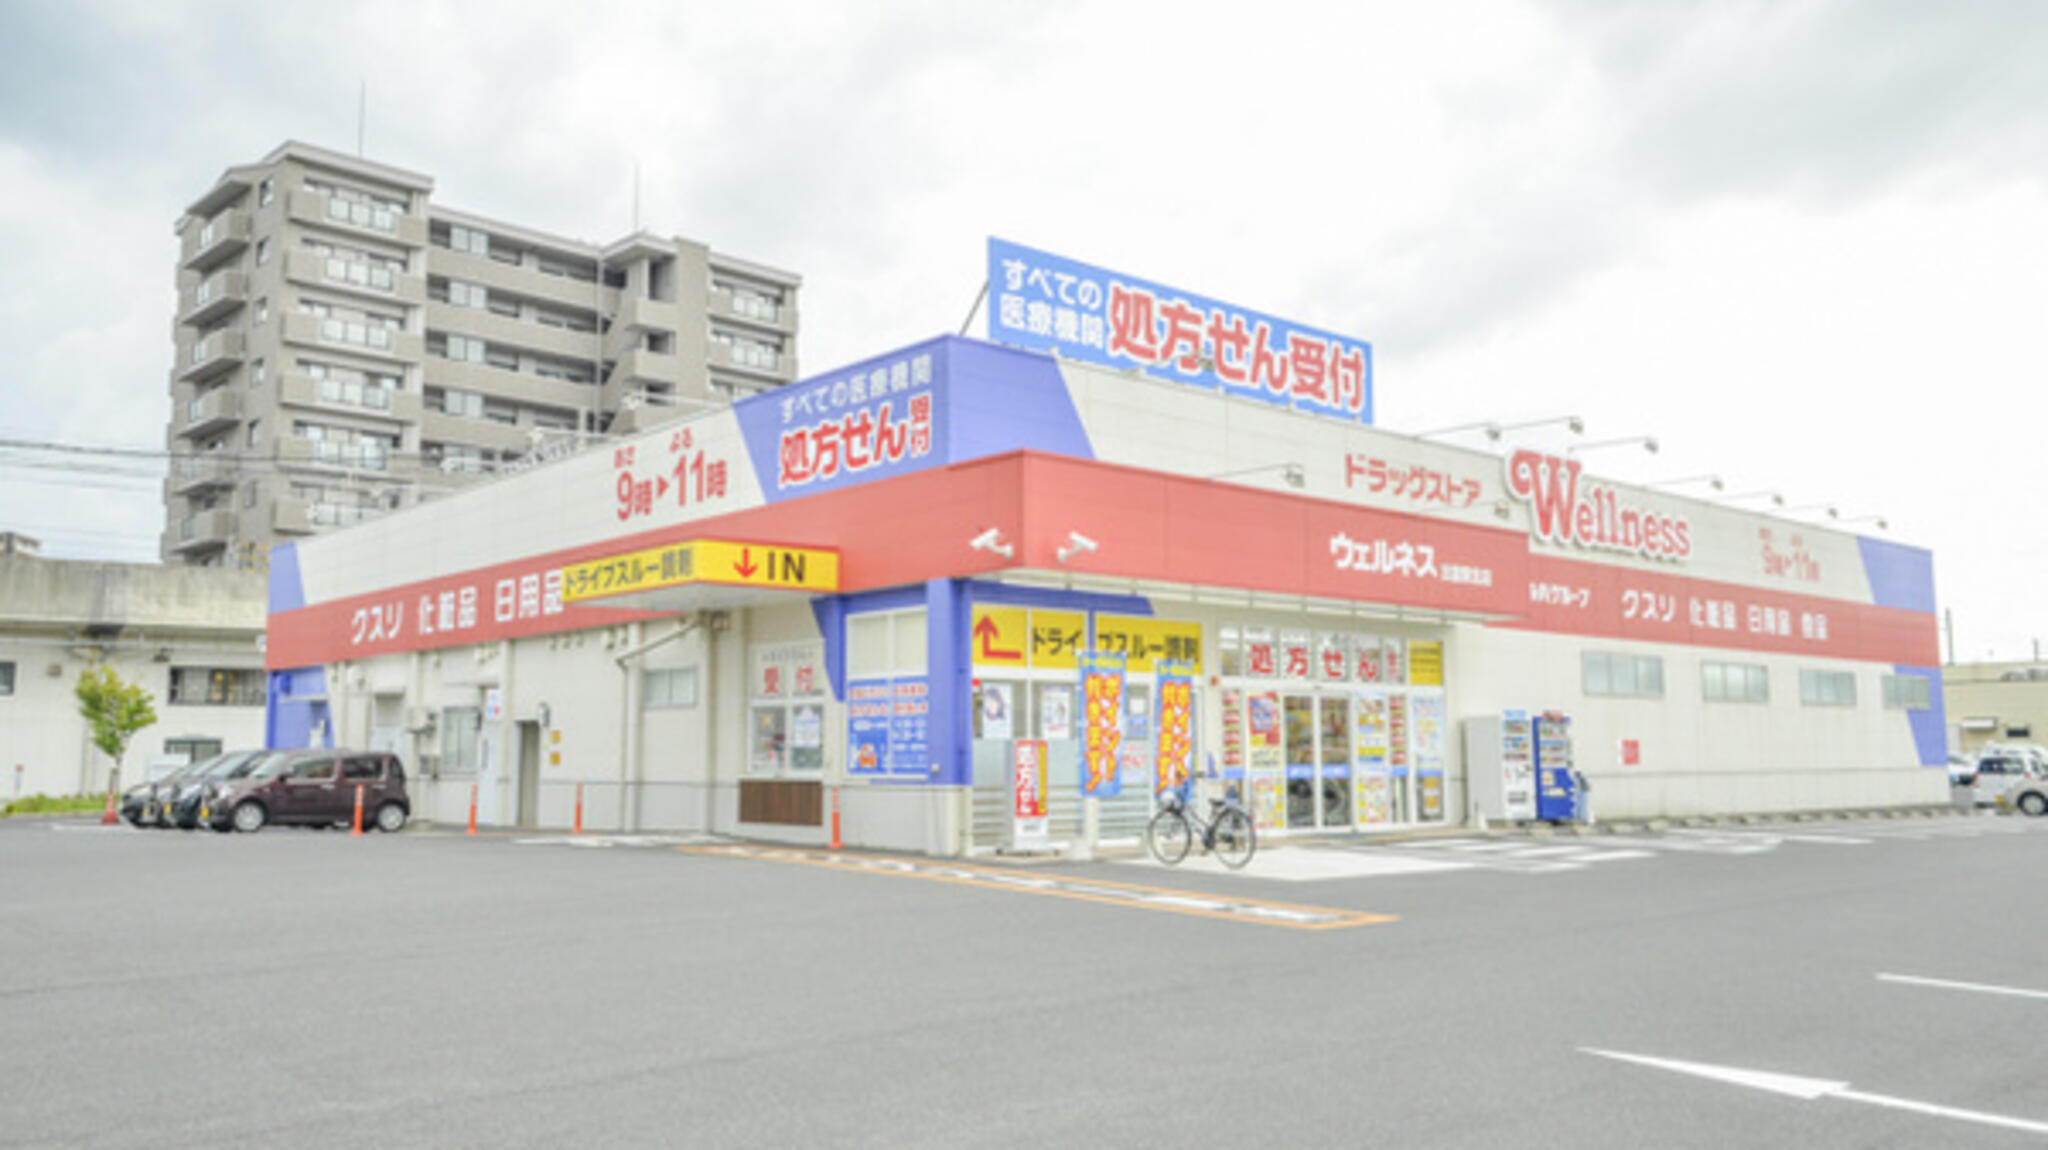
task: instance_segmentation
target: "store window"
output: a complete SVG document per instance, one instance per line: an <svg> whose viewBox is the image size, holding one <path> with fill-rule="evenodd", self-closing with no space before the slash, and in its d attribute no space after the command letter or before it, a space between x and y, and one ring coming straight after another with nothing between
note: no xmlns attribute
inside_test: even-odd
<svg viewBox="0 0 2048 1150"><path fill-rule="evenodd" d="M210 738L173 738L164 740L164 750L167 755L183 755L188 763L197 763L223 754L224 745L222 740Z"/></svg>
<svg viewBox="0 0 2048 1150"><path fill-rule="evenodd" d="M1664 696L1662 658L1607 652L1585 652L1582 657L1582 683L1584 693L1589 696L1658 699Z"/></svg>
<svg viewBox="0 0 2048 1150"><path fill-rule="evenodd" d="M189 667L172 667L169 702L174 705L261 705L266 702L265 673L260 669Z"/></svg>
<svg viewBox="0 0 2048 1150"><path fill-rule="evenodd" d="M476 769L479 734L482 720L481 707L443 707L440 724L440 769L443 774L470 773Z"/></svg>
<svg viewBox="0 0 2048 1150"><path fill-rule="evenodd" d="M697 667L651 670L643 672L643 708L650 709L683 708L697 706L699 702Z"/></svg>
<svg viewBox="0 0 2048 1150"><path fill-rule="evenodd" d="M1853 707L1856 703L1855 676L1853 672L1802 669L1800 675L1802 705L1812 706L1838 706Z"/></svg>
<svg viewBox="0 0 2048 1150"><path fill-rule="evenodd" d="M755 646L750 653L750 746L748 774L766 777L815 775L822 771L824 755L823 725L827 689L822 643L806 641Z"/></svg>
<svg viewBox="0 0 2048 1150"><path fill-rule="evenodd" d="M1884 674L1882 681L1884 706L1889 709L1927 710L1932 707L1931 683L1928 677L1917 675Z"/></svg>
<svg viewBox="0 0 2048 1150"><path fill-rule="evenodd" d="M1701 665L1703 699L1710 701L1768 703L1768 670L1762 665L1729 662L1703 661Z"/></svg>
<svg viewBox="0 0 2048 1150"><path fill-rule="evenodd" d="M847 618L846 641L848 719L847 770L851 775L929 777L933 759L929 739L929 682L927 656L927 616L924 608L866 613Z"/></svg>
<svg viewBox="0 0 2048 1150"><path fill-rule="evenodd" d="M15 663L11 661L0 662L0 696L12 696L15 691Z"/></svg>

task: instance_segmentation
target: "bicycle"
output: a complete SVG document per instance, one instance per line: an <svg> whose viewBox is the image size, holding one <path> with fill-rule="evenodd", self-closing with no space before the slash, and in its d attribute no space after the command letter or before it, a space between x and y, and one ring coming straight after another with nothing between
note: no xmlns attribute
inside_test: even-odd
<svg viewBox="0 0 2048 1150"><path fill-rule="evenodd" d="M1189 811L1187 797L1178 789L1167 791L1161 798L1162 806L1148 824L1145 837L1148 850L1161 864L1175 866L1186 857L1194 840L1199 837L1205 851L1213 854L1227 867L1238 870L1249 862L1256 848L1254 824L1248 814L1234 802L1222 799L1210 799L1211 814L1205 824Z"/></svg>

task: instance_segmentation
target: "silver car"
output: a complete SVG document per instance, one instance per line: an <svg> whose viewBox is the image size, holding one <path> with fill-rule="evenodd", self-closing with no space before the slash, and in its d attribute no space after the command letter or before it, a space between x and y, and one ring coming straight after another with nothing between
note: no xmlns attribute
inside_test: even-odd
<svg viewBox="0 0 2048 1150"><path fill-rule="evenodd" d="M2008 793L2024 783L2048 781L2048 771L2031 756L2015 752L1997 751L1984 754L1977 761L1973 792L1974 803L1981 806L1998 805Z"/></svg>

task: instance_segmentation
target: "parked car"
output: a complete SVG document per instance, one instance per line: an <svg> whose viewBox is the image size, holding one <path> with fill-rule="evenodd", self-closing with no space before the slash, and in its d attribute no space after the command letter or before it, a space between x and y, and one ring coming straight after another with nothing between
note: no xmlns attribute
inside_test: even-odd
<svg viewBox="0 0 2048 1150"><path fill-rule="evenodd" d="M230 752L206 761L195 771L182 776L159 800L159 825L176 827L190 831L198 826L207 787L213 782L247 773L273 752L259 749Z"/></svg>
<svg viewBox="0 0 2048 1150"><path fill-rule="evenodd" d="M217 831L257 832L267 824L321 826L351 823L360 786L365 824L386 832L400 831L409 819L410 808L404 769L398 757L390 753L335 749L273 752L245 775L213 782L206 800L210 825Z"/></svg>
<svg viewBox="0 0 2048 1150"><path fill-rule="evenodd" d="M2048 778L2031 777L2019 781L2004 791L1996 801L2001 809L2014 809L2034 818L2048 815Z"/></svg>
<svg viewBox="0 0 2048 1150"><path fill-rule="evenodd" d="M1948 772L1952 786L1969 786L1974 783L1976 774L1976 757L1960 752L1950 752L1948 756Z"/></svg>
<svg viewBox="0 0 2048 1150"><path fill-rule="evenodd" d="M1972 785L1974 802L1978 805L1995 805L2006 792L2019 783L2029 780L2048 779L2048 770L2032 756L2016 751L1999 750L1981 754L1976 763L1976 772Z"/></svg>

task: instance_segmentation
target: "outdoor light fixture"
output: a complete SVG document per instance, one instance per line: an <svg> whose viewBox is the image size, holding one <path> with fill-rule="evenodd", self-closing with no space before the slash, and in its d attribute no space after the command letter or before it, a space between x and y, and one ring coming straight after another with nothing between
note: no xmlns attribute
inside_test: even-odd
<svg viewBox="0 0 2048 1150"><path fill-rule="evenodd" d="M1782 507L1784 503L1784 498L1782 494L1773 490L1757 490L1723 497L1722 502L1731 503L1748 499L1767 497L1773 505Z"/></svg>
<svg viewBox="0 0 2048 1150"><path fill-rule="evenodd" d="M1659 451L1659 444L1655 437L1644 435L1611 439L1569 446L1565 450L1567 455L1576 455L1585 451L1608 447L1640 445L1648 452L1654 454Z"/></svg>
<svg viewBox="0 0 2048 1150"><path fill-rule="evenodd" d="M968 544L971 549L989 552L1010 559L1014 554L1014 546L1002 540L999 528L991 527L973 538Z"/></svg>
<svg viewBox="0 0 2048 1150"><path fill-rule="evenodd" d="M1098 551L1098 545L1095 541L1077 532L1070 531L1067 538L1068 542L1056 551L1056 559L1063 564L1081 553Z"/></svg>
<svg viewBox="0 0 2048 1150"><path fill-rule="evenodd" d="M1283 481L1292 487L1299 489L1305 485L1305 467L1296 461L1247 467L1204 477L1210 479L1231 478L1268 471L1278 470L1282 472Z"/></svg>
<svg viewBox="0 0 2048 1150"><path fill-rule="evenodd" d="M1706 483L1715 491L1724 490L1724 481L1720 476L1713 474L1703 474L1673 479L1657 481L1640 485L1649 489L1677 487L1694 483Z"/></svg>
<svg viewBox="0 0 2048 1150"><path fill-rule="evenodd" d="M1454 434L1472 430L1484 430L1489 440L1498 440L1503 430L1500 425L1492 421L1481 421L1416 433L1415 438L1423 439Z"/></svg>

